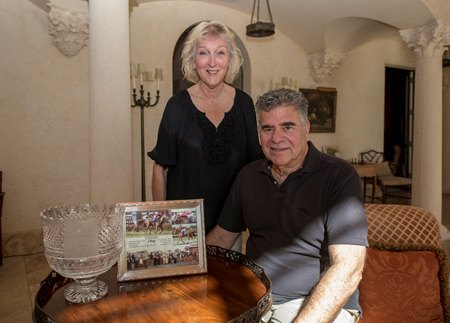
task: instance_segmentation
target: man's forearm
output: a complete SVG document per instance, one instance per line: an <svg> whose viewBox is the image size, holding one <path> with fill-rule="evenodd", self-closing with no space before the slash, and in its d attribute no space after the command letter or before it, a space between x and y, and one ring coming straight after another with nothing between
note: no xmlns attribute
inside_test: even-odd
<svg viewBox="0 0 450 323"><path fill-rule="evenodd" d="M218 246L224 248L229 249L233 246L234 242L238 236L240 234L227 231L221 228L220 226L216 225L208 234L206 237L206 244L211 245Z"/></svg>
<svg viewBox="0 0 450 323"><path fill-rule="evenodd" d="M352 253L352 258L347 255L347 261L344 259L340 259L339 262L331 266L322 277L308 298L306 304L299 313L294 322L309 322L313 323L326 322L332 322L357 288L362 276L362 271L364 266L365 252L365 247L360 247L360 249ZM348 259L351 259L352 265L348 264Z"/></svg>

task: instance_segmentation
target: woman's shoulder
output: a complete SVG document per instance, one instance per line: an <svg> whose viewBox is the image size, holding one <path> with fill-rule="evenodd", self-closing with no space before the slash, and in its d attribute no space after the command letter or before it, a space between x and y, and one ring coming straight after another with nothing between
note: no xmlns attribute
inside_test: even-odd
<svg viewBox="0 0 450 323"><path fill-rule="evenodd" d="M179 105L185 103L186 101L189 97L188 91L185 89L183 89L175 94L171 97L169 99L167 103L167 105Z"/></svg>
<svg viewBox="0 0 450 323"><path fill-rule="evenodd" d="M174 113L179 114L181 110L182 111L186 111L187 112L191 110L190 108L193 105L188 92L187 90L181 90L181 91L175 94L171 97L169 99L167 102L165 109L168 113Z"/></svg>
<svg viewBox="0 0 450 323"><path fill-rule="evenodd" d="M236 91L234 103L238 108L245 112L254 112L254 106L253 99L245 92L239 89L236 89Z"/></svg>
<svg viewBox="0 0 450 323"><path fill-rule="evenodd" d="M170 97L166 104L164 111L164 118L172 121L179 120L179 122L184 121L187 119L192 110L191 106L192 106L187 90L183 90Z"/></svg>
<svg viewBox="0 0 450 323"><path fill-rule="evenodd" d="M235 91L236 94L235 95L237 100L250 101L253 103L253 100L250 95L243 91L243 90L236 88Z"/></svg>

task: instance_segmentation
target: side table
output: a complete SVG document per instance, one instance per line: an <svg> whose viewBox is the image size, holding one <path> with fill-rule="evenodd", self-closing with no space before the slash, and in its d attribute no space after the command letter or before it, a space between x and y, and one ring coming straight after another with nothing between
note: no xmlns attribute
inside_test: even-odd
<svg viewBox="0 0 450 323"><path fill-rule="evenodd" d="M86 304L70 304L64 300L64 288L71 280L63 277L53 272L43 281L35 299L35 307L33 315L34 322L197 322L257 322L267 312L271 305L271 282L262 269L255 264L251 259L240 253L212 246L207 246L207 261L208 273L128 282L124 283L117 283L117 266L112 267L109 271L98 277L108 285L108 294L98 301Z"/></svg>

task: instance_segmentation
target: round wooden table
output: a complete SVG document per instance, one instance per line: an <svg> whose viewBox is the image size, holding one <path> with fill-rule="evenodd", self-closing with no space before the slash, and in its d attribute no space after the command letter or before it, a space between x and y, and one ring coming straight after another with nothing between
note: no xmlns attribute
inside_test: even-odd
<svg viewBox="0 0 450 323"><path fill-rule="evenodd" d="M108 294L98 301L87 304L72 304L64 300L64 292L65 286L72 281L53 272L43 281L35 299L35 307L33 316L34 322L180 322L257 322L271 306L271 282L261 269L251 259L240 253L212 246L207 246L207 262L208 274L203 274L136 281L121 283L117 283L117 265L98 278L108 284Z"/></svg>

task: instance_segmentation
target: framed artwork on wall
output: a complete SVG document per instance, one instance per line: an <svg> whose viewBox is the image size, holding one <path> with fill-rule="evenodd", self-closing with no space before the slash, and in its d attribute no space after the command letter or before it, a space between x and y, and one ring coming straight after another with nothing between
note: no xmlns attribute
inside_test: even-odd
<svg viewBox="0 0 450 323"><path fill-rule="evenodd" d="M300 88L299 91L303 93L308 102L308 116L310 123L310 133L331 133L335 132L336 114L337 90L334 88L329 88L319 87L316 89L304 89Z"/></svg>
<svg viewBox="0 0 450 323"><path fill-rule="evenodd" d="M118 264L118 282L155 278L206 273L207 269L206 250L203 217L203 199L196 200L184 200L162 201L127 203L119 203L126 208L123 217L124 235L123 249Z"/></svg>

